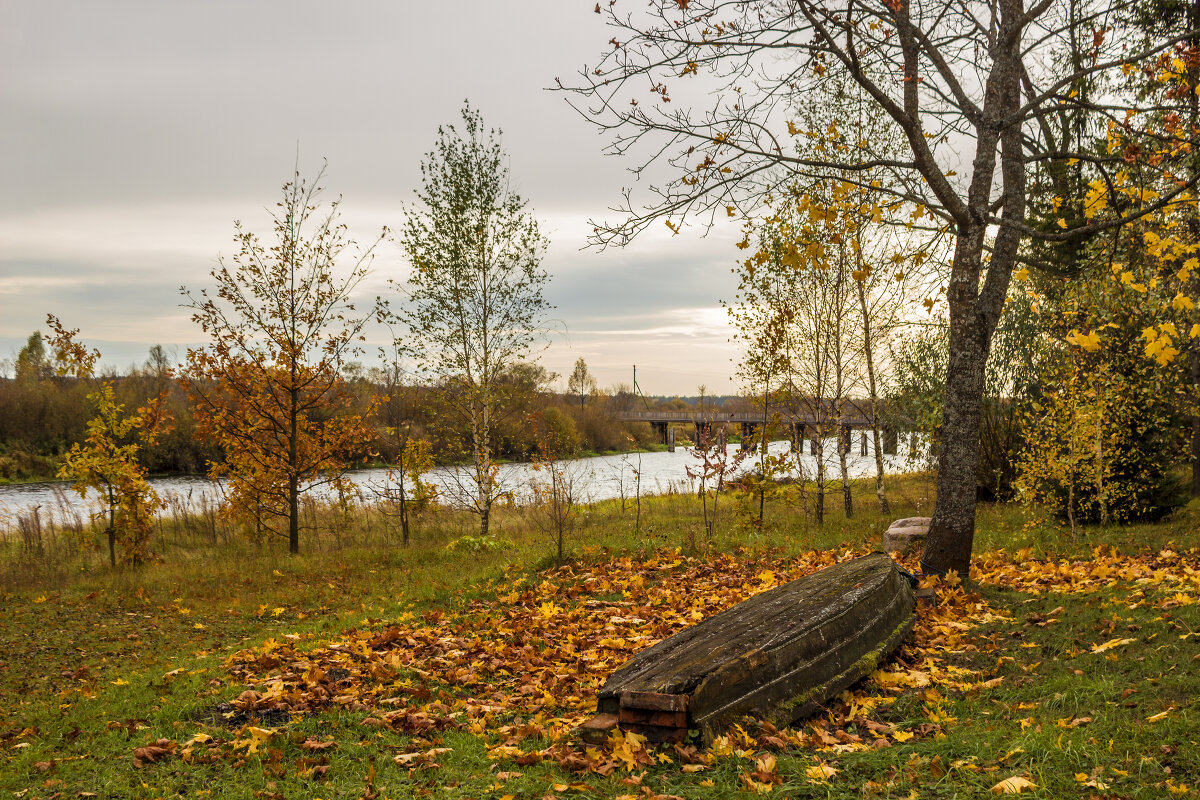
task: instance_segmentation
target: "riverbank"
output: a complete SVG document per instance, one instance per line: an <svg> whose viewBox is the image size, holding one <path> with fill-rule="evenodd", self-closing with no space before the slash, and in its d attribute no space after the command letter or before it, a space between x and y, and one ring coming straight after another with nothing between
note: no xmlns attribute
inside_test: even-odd
<svg viewBox="0 0 1200 800"><path fill-rule="evenodd" d="M1011 505L981 505L976 549L982 597L943 586L940 605L923 608L916 634L887 671L852 689L815 719L781 732L745 726L707 752L670 748L655 752L628 738L588 752L563 736L575 719L590 714L596 683L632 653L676 627L821 564L874 548L891 517L928 513L933 497L929 477L905 476L892 480L892 514L881 515L864 487L852 520L831 508L825 526L816 526L789 504L770 499L761 529L730 503L714 538L689 555L688 538L701 530L701 505L691 494L644 498L641 510L609 500L587 507L568 543L568 565L551 564L552 544L523 509L500 509L495 549L463 545L475 518L465 514L418 521L409 548L383 536L377 521L359 521L349 531L305 530L301 556L287 557L284 545L207 537L202 528L169 532L159 564L111 570L98 558L4 591L0 696L0 790L30 800L61 796L252 798L367 797L756 797L975 797L1008 780L1035 783L1038 797L1196 798L1200 772L1200 718L1193 681L1200 654L1200 555L1196 552L1200 510L1196 503L1162 524L1084 529L1078 541ZM278 692L295 692L291 713L279 708ZM288 689L283 673L317 680Z"/></svg>
<svg viewBox="0 0 1200 800"><path fill-rule="evenodd" d="M692 452L680 446L675 452L656 451L592 457L560 462L571 474L576 501L585 503L643 495L695 490L695 482L688 472L697 466ZM98 509L95 498L80 498L66 482L32 483L0 487L0 540L8 532L28 526L81 529ZM202 477L153 478L150 483L166 506L159 516L175 519L188 515L210 516L222 500L221 486ZM526 503L533 495L533 486L545 481L545 472L528 463L514 462L498 465L499 488L518 504ZM440 505L454 507L470 504L463 488L471 486L470 474L458 467L436 467L424 477L438 490ZM378 502L392 478L386 469L369 469L347 472L358 494L350 499L356 504L370 505ZM923 458L904 452L884 457L886 471L895 474L923 468ZM850 477L873 475L876 468L873 456L857 450L847 457ZM809 478L816 472L816 458L810 452L791 455L794 477L801 468ZM344 501L325 487L305 495L318 504ZM838 466L832 439L826 443L826 474L836 475ZM788 453L788 442L771 442L770 451L776 454ZM729 445L731 455L737 452L738 445ZM747 469L754 467L750 460L742 465Z"/></svg>

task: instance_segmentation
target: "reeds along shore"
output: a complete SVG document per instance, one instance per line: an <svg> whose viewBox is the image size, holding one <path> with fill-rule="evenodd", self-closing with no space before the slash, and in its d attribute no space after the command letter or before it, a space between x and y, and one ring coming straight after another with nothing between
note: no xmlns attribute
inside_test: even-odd
<svg viewBox="0 0 1200 800"><path fill-rule="evenodd" d="M438 574L466 571L482 573L507 563L552 564L556 548L538 507L501 504L495 510L493 533L486 542L478 538L478 518L467 512L442 506L410 516L410 544L403 546L400 520L394 505L357 499L343 504L303 498L300 556L288 557L286 538L266 532L255 535L248 526L229 517L213 497L171 497L157 517L147 545L154 558L138 567L123 563L113 570L108 564L102 525L77 509L63 486L56 502L0 518L0 592L54 590L81 583L186 581L201 575L232 576L279 567L321 575L332 563L403 572L436 583ZM631 491L615 499L579 505L564 548L567 560L586 559L601 551L699 550L771 547L797 551L863 544L879 546L882 533L894 518L929 515L934 503L934 480L930 473L912 473L888 477L889 514L880 514L871 479L852 481L853 518L844 518L839 491L835 502L828 497L824 523L816 523L815 492L796 485L782 487L766 498L764 522L758 525L758 495L728 489L711 541L704 537L704 506L694 490L682 484L660 486L664 493L637 497ZM1199 507L1195 502L1163 522L1084 528L1075 542L1059 520L1041 510L1012 503L981 504L977 518L976 550L1028 548L1031 554L1087 553L1097 542L1141 549L1153 542L1194 541Z"/></svg>
<svg viewBox="0 0 1200 800"><path fill-rule="evenodd" d="M477 517L467 512L442 505L410 516L410 546L402 546L401 523L396 505L368 497L354 497L343 503L306 497L302 498L301 553L303 558L349 558L368 553L406 553L405 560L422 561L448 550L465 558L544 557L555 549L537 515L545 511L537 505L501 504L496 510L493 541L479 541ZM21 512L0 513L0 580L6 589L62 586L80 574L100 575L111 571L104 545L104 521L82 510L66 485L54 489L56 499ZM194 496L167 495L146 544L152 559L137 570L150 571L209 562L286 559L286 538L231 517L217 497L198 493ZM607 546L706 546L702 504L694 489L682 482L653 487L657 495L624 491L615 499L579 505L567 543L567 557ZM757 497L731 488L713 535L760 545L818 544L823 539L853 532L876 537L889 520L880 517L869 481L856 481L854 488L855 518L840 519L841 507L827 509L825 526L814 523L812 492L785 485L766 501L766 514L761 528L757 521ZM932 506L933 483L926 475L891 477L895 487L893 505L910 513L927 513ZM118 565L116 571L134 572L132 565Z"/></svg>

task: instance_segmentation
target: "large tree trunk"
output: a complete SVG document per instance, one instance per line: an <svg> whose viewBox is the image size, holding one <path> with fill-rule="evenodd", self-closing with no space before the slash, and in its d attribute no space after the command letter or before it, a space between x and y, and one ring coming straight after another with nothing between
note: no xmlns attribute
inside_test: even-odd
<svg viewBox="0 0 1200 800"><path fill-rule="evenodd" d="M954 569L965 581L969 576L975 524L977 472L986 363L993 333L1001 315L1022 236L1016 227L1000 225L991 240L988 263L983 262L988 229L985 211L991 204L998 146L1002 220L1024 222L1026 206L1026 168L1022 133L1012 114L1021 104L1021 30L1027 22L1021 0L1002 0L994 67L985 93L984 112L973 165L966 214L956 221L956 244L947 298L950 314L949 358L941 428L937 434L939 444L937 497L921 565L926 573L944 574Z"/></svg>
<svg viewBox="0 0 1200 800"><path fill-rule="evenodd" d="M939 443L936 503L921 565L924 572L943 574L953 569L965 578L969 573L975 522L977 470L984 377L987 350L978 319L951 311L950 352L942 424L937 436Z"/></svg>

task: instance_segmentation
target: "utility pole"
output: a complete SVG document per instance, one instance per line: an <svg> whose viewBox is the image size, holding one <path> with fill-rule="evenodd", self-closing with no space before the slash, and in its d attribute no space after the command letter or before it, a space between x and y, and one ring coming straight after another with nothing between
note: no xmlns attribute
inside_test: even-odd
<svg viewBox="0 0 1200 800"><path fill-rule="evenodd" d="M641 397L645 408L649 410L648 402L637 383L636 370L636 363L633 367L633 389L637 396Z"/></svg>

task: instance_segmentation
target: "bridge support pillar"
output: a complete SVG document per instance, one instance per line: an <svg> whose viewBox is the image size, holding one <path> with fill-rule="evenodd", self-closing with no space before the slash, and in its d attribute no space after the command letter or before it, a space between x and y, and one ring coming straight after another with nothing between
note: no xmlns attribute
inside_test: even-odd
<svg viewBox="0 0 1200 800"><path fill-rule="evenodd" d="M651 424L657 438L664 444L671 444L668 437L669 423L664 421L652 421Z"/></svg>
<svg viewBox="0 0 1200 800"><path fill-rule="evenodd" d="M741 435L741 449L744 450L752 449L756 446L755 437L761 425L749 422L740 423Z"/></svg>
<svg viewBox="0 0 1200 800"><path fill-rule="evenodd" d="M789 427L790 429L790 452L795 453L802 452L803 448L805 431L802 423L791 422Z"/></svg>
<svg viewBox="0 0 1200 800"><path fill-rule="evenodd" d="M695 421L696 443L698 447L703 443L710 443L711 425L709 422Z"/></svg>
<svg viewBox="0 0 1200 800"><path fill-rule="evenodd" d="M668 452L675 452L676 448L676 431L668 423L664 423L666 445Z"/></svg>
<svg viewBox="0 0 1200 800"><path fill-rule="evenodd" d="M864 457L868 456L868 434L864 431L861 435L860 455Z"/></svg>
<svg viewBox="0 0 1200 800"><path fill-rule="evenodd" d="M881 433L882 445L883 451L885 455L895 455L897 451L898 441L898 434L895 430L884 428Z"/></svg>

